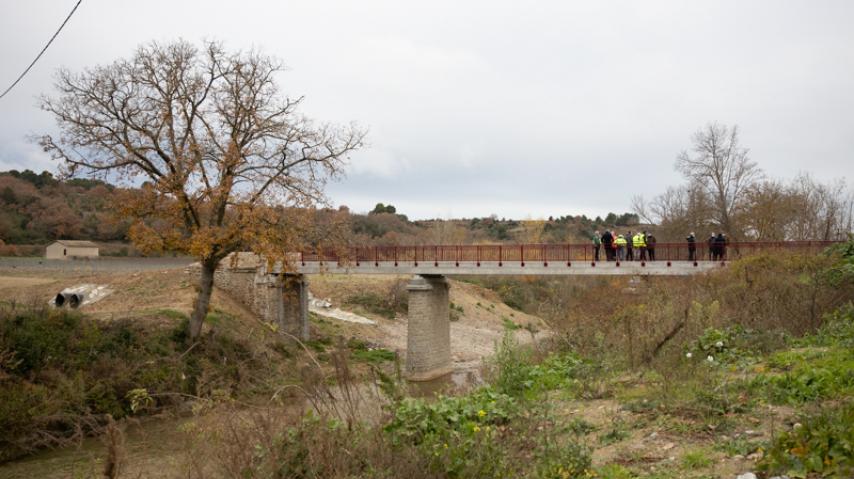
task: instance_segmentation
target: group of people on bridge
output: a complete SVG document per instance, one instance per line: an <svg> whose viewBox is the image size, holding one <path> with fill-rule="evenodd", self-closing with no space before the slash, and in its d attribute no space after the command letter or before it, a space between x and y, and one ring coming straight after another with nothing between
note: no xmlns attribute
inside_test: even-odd
<svg viewBox="0 0 854 479"><path fill-rule="evenodd" d="M654 235L645 231L639 232L634 234L630 231L625 235L606 230L600 237L599 231L595 232L593 237L594 253L594 261L599 261L600 253L600 248L604 249L607 261L638 261L655 260L655 249L657 240Z"/></svg>
<svg viewBox="0 0 854 479"><path fill-rule="evenodd" d="M600 250L604 249L606 261L655 261L656 244L657 240L653 234L643 230L634 234L630 231L625 234L618 234L614 231L606 230L602 235L597 229L594 233L592 240L594 249L594 261L598 262L600 258ZM723 233L712 233L707 241L708 247L709 260L720 261L725 260L728 240ZM686 238L689 261L697 261L697 243L695 234L691 232Z"/></svg>
<svg viewBox="0 0 854 479"><path fill-rule="evenodd" d="M719 233L716 235L713 231L707 241L709 260L716 261L724 261L726 256L728 241L724 233ZM689 261L697 261L696 250L696 237L692 231L685 240L688 242Z"/></svg>

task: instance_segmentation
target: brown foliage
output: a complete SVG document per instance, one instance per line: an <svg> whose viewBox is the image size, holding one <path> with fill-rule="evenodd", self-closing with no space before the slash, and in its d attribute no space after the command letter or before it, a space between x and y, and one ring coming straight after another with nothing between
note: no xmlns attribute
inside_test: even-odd
<svg viewBox="0 0 854 479"><path fill-rule="evenodd" d="M113 190L97 181L85 180L74 182L57 181L47 172L38 175L28 170L21 172L13 170L9 172L0 172L0 238L11 244L42 243L56 239L88 239L105 241L125 239L126 224L113 218Z"/></svg>

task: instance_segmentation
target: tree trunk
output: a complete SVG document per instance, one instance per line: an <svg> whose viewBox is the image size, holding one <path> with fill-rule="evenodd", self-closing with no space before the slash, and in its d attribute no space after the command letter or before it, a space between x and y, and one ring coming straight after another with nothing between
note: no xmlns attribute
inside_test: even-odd
<svg viewBox="0 0 854 479"><path fill-rule="evenodd" d="M206 260L201 262L201 270L198 294L194 303L194 307L190 319L190 339L194 341L200 336L204 320L208 312L212 293L214 279L214 275L217 265L217 261Z"/></svg>

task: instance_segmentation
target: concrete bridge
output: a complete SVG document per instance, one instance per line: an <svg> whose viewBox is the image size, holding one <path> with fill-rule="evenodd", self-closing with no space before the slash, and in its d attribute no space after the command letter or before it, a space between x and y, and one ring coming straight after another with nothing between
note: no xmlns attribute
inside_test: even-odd
<svg viewBox="0 0 854 479"><path fill-rule="evenodd" d="M289 255L288 265L268 271L259 257L250 253L238 255L237 260L225 259L216 274L216 286L228 291L281 330L308 340L308 274L386 274L413 275L407 287L409 292L406 370L407 378L415 381L432 379L451 372L449 286L446 276L461 275L538 275L561 276L584 275L679 276L703 273L725 267L730 260L762 252L789 252L814 255L835 242L811 241L807 242L752 242L730 243L720 252L710 251L708 244L698 244L692 253L687 243L659 243L654 250L655 259L627 261L597 261L593 245L566 244L405 246L355 247L340 251L309 251Z"/></svg>

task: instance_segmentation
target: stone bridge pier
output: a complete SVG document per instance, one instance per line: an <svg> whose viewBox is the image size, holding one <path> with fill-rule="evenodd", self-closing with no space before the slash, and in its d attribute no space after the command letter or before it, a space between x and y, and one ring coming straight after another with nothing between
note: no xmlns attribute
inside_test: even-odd
<svg viewBox="0 0 854 479"><path fill-rule="evenodd" d="M284 274L280 275L266 275L273 278L274 286L273 298L280 299L280 305L275 305L282 310L274 315L276 322L282 331L289 333L304 341L309 339L308 300L308 280L306 276L301 274Z"/></svg>
<svg viewBox="0 0 854 479"><path fill-rule="evenodd" d="M452 371L450 344L450 317L449 284L444 276L423 274L414 276L408 284L407 289L409 293L406 371L407 379L414 381L427 381L447 374Z"/></svg>
<svg viewBox="0 0 854 479"><path fill-rule="evenodd" d="M248 306L268 323L276 326L280 332L286 333L304 341L309 339L308 303L308 281L306 275L286 273L269 273L262 267L252 271L243 272L231 270L214 279L216 285L226 290L234 297Z"/></svg>

